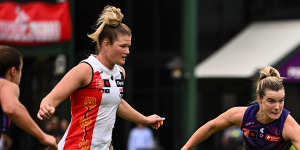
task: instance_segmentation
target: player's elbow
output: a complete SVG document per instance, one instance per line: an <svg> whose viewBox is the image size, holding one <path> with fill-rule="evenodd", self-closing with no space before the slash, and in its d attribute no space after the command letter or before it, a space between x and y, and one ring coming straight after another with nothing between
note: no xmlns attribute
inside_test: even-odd
<svg viewBox="0 0 300 150"><path fill-rule="evenodd" d="M206 132L210 135L216 132L217 130L217 126L214 122L214 120L212 120L208 122L207 125L207 131L209 132Z"/></svg>
<svg viewBox="0 0 300 150"><path fill-rule="evenodd" d="M6 103L2 104L2 109L3 111L7 116L12 117L18 114L18 112L24 110L22 109L26 109L23 104L22 104L18 101L13 101L15 102Z"/></svg>
<svg viewBox="0 0 300 150"><path fill-rule="evenodd" d="M12 105L10 104L8 105L2 106L2 109L4 113L8 116L14 116L12 115L16 114L17 109L16 105Z"/></svg>

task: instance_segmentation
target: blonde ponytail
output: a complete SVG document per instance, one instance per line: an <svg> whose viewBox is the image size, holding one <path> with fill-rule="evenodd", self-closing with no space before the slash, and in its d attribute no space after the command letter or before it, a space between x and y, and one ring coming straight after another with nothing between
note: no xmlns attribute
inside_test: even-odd
<svg viewBox="0 0 300 150"><path fill-rule="evenodd" d="M265 90L268 89L275 91L277 91L283 88L284 88L283 83L282 84L283 79L280 75L280 73L274 68L270 66L267 66L262 69L261 69L259 73L259 77L257 83L256 93L262 98L265 94Z"/></svg>
<svg viewBox="0 0 300 150"><path fill-rule="evenodd" d="M107 5L109 6L104 7L104 8L97 21L97 24L96 24L98 27L94 33L90 34L88 34L88 37L92 39L93 41L97 43L97 46L100 46L100 42L98 40L99 35L101 34L103 30L106 25L108 26L115 27L119 26L122 22L124 16L119 8L117 8L113 6Z"/></svg>

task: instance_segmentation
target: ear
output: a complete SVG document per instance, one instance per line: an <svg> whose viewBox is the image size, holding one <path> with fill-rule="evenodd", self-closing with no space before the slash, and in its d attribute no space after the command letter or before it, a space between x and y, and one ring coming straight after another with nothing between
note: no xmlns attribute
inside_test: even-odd
<svg viewBox="0 0 300 150"><path fill-rule="evenodd" d="M256 94L258 103L261 103L262 101L261 96L260 98L259 94Z"/></svg>
<svg viewBox="0 0 300 150"><path fill-rule="evenodd" d="M17 74L17 70L15 66L12 67L8 70L10 71L8 71L11 76L15 76Z"/></svg>
<svg viewBox="0 0 300 150"><path fill-rule="evenodd" d="M104 39L102 43L102 46L106 47L112 44L110 42L108 39Z"/></svg>
<svg viewBox="0 0 300 150"><path fill-rule="evenodd" d="M6 77L10 79L10 78L14 77L17 72L15 71L17 71L15 67L10 67L12 68L9 68L5 75Z"/></svg>

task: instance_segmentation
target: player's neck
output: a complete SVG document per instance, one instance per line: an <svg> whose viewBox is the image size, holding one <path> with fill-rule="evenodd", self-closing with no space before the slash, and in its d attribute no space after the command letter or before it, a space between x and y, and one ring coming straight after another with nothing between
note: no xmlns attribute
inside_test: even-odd
<svg viewBox="0 0 300 150"><path fill-rule="evenodd" d="M267 124L273 121L275 120L273 120L270 118L269 118L267 114L266 114L261 110L259 110L256 114L256 120L263 124Z"/></svg>
<svg viewBox="0 0 300 150"><path fill-rule="evenodd" d="M114 64L110 63L110 61L104 56L100 54L97 56L97 59L106 67L110 70L112 70L114 66Z"/></svg>

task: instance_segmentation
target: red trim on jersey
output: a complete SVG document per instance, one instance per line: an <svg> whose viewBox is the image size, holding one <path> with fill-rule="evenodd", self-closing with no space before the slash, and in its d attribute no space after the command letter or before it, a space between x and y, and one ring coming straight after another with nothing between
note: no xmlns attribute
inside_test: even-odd
<svg viewBox="0 0 300 150"><path fill-rule="evenodd" d="M102 93L98 90L103 88L103 81L100 76L99 72L95 72L92 82L89 86L83 89L78 90L73 93L70 98L71 102L72 119L68 134L65 140L64 150L90 150L93 132L97 116L101 102L102 98Z"/></svg>

